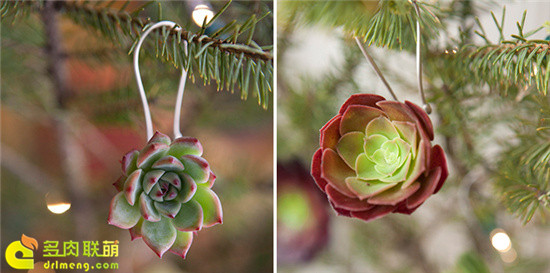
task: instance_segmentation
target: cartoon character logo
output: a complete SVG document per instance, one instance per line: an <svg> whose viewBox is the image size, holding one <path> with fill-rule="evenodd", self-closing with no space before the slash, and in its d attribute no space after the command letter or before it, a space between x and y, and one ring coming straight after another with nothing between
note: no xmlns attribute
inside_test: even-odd
<svg viewBox="0 0 550 273"><path fill-rule="evenodd" d="M34 269L34 261L33 257L34 251L38 249L38 243L36 239L27 236L22 233L21 241L15 241L8 245L6 249L5 256L7 262L12 268L17 269ZM21 252L21 259L16 256L16 252Z"/></svg>

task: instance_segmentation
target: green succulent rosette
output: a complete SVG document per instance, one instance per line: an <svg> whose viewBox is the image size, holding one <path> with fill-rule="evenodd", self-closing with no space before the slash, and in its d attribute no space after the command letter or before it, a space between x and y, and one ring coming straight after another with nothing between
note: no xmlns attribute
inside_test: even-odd
<svg viewBox="0 0 550 273"><path fill-rule="evenodd" d="M133 241L141 237L148 246L161 258L166 251L172 252L184 258L192 243L194 233L205 227L221 224L223 220L222 208L219 198L211 189L216 177L210 169L208 162L202 156L203 151L202 146L196 138L188 137L181 137L172 141L167 135L157 132L141 151L133 150L126 154L122 160L122 176L113 184L119 192L111 201L108 223L123 229L129 229Z"/></svg>

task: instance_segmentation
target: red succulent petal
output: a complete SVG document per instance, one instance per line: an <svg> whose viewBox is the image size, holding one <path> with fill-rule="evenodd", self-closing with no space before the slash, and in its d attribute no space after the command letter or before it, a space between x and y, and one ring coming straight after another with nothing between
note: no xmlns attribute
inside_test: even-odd
<svg viewBox="0 0 550 273"><path fill-rule="evenodd" d="M441 168L441 174L436 189L434 190L434 194L436 193L440 190L449 174L448 171L447 163L445 154L443 150L440 145L435 145L432 149L432 154L430 167L432 168L439 167Z"/></svg>
<svg viewBox="0 0 550 273"><path fill-rule="evenodd" d="M428 115L422 108L415 104L409 101L405 101L405 103L414 113L419 120L419 121L422 126L422 127L427 134L431 141L432 140L434 139L433 125Z"/></svg>
<svg viewBox="0 0 550 273"><path fill-rule="evenodd" d="M361 105L373 107L378 108L376 105L378 101L383 101L386 99L383 97L378 95L370 94L354 94L347 99L341 107L339 113L339 114L343 114L347 109L349 106L354 105Z"/></svg>
<svg viewBox="0 0 550 273"><path fill-rule="evenodd" d="M410 108L404 104L396 101L381 101L376 104L382 109L382 111L388 116L390 120L395 121L405 121L409 122L418 123L418 119Z"/></svg>
<svg viewBox="0 0 550 273"><path fill-rule="evenodd" d="M337 215L341 216L352 217L351 215L351 211L345 209L337 208L332 202L330 203L334 210L336 211Z"/></svg>
<svg viewBox="0 0 550 273"><path fill-rule="evenodd" d="M339 126L341 118L341 116L337 115L327 122L320 130L320 144L321 148L325 149L328 148L335 148L337 144L340 137L339 132Z"/></svg>
<svg viewBox="0 0 550 273"><path fill-rule="evenodd" d="M325 149L322 156L321 173L321 177L325 179L328 183L330 185L339 190L343 194L349 197L355 197L355 195L348 187L345 181L345 178L355 176L355 171L349 168L339 155L332 149Z"/></svg>
<svg viewBox="0 0 550 273"><path fill-rule="evenodd" d="M397 208L392 212L396 213L400 213L409 215L416 210L419 206L414 207L410 208L407 207L407 200L405 200L401 202L396 206Z"/></svg>
<svg viewBox="0 0 550 273"><path fill-rule="evenodd" d="M329 199L331 200L334 207L351 211L361 211L369 209L375 206L368 203L357 198L351 198L344 195L330 185L326 187L326 192Z"/></svg>
<svg viewBox="0 0 550 273"><path fill-rule="evenodd" d="M390 205L395 206L400 202L408 198L416 192L421 186L419 182L416 182L405 188L394 187L370 198L366 200L371 204L378 205Z"/></svg>
<svg viewBox="0 0 550 273"><path fill-rule="evenodd" d="M344 136L343 135L349 132L356 131L364 133L366 128L370 121L378 117L382 116L386 116L381 110L372 107L360 105L350 105L344 113L341 120L339 128L340 135Z"/></svg>
<svg viewBox="0 0 550 273"><path fill-rule="evenodd" d="M380 206L376 206L369 210L356 212L351 212L351 216L354 217L361 219L365 221L369 221L377 219L382 217L389 213L394 211L395 207L396 206L386 206L382 205Z"/></svg>
<svg viewBox="0 0 550 273"><path fill-rule="evenodd" d="M325 188L327 184L327 181L321 177L321 163L322 159L323 149L319 148L315 153L312 160L311 171L312 176L318 187L324 192L325 192Z"/></svg>
<svg viewBox="0 0 550 273"><path fill-rule="evenodd" d="M419 190L417 191L411 196L407 200L407 208L411 208L416 207L423 203L427 198L433 194L436 187L438 183L441 173L441 168L437 167L436 169L431 170L425 179L421 182L422 184Z"/></svg>

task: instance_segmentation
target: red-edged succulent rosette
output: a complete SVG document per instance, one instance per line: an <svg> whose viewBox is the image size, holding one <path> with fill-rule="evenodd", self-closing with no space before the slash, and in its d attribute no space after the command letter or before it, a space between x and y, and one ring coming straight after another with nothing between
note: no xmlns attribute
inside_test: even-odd
<svg viewBox="0 0 550 273"><path fill-rule="evenodd" d="M223 215L220 200L212 188L216 178L207 161L202 157L203 149L201 144L196 138L188 137L180 137L173 141L166 135L156 132L143 149L130 151L122 158L122 176L113 184L119 193L112 199L108 221L112 225L125 229L129 229L132 240L142 238L149 247L160 257L168 251L185 258L193 240L193 234L202 229L222 223Z"/></svg>
<svg viewBox="0 0 550 273"><path fill-rule="evenodd" d="M443 149L439 145L431 146L434 135L432 123L425 111L415 104L408 101L404 103L386 100L381 96L370 94L357 94L351 96L341 107L340 112L320 129L320 148L313 155L311 173L318 187L326 194L331 205L339 215L357 218L367 221L374 220L392 212L396 213L411 214L430 196L439 191L448 175L446 159Z"/></svg>
<svg viewBox="0 0 550 273"><path fill-rule="evenodd" d="M285 162L277 162L277 228L277 259L279 263L288 264L292 264L310 261L327 245L329 220L328 206L323 195L318 191L308 170L297 160Z"/></svg>

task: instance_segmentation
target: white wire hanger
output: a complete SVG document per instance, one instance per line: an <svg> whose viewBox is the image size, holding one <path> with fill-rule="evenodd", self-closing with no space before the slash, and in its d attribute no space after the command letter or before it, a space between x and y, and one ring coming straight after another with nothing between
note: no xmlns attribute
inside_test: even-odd
<svg viewBox="0 0 550 273"><path fill-rule="evenodd" d="M418 88L423 104L423 108L429 115L432 111L430 104L427 104L423 88L422 76L423 76L422 72L423 68L422 64L421 45L421 36L420 15L420 11L416 0L410 0L414 7L415 11L417 15L416 28L416 63L418 83ZM398 101L397 97L388 83L372 57L364 47L362 43L358 37L354 37L356 42L364 56L368 61L371 65L375 71L377 75L382 81L392 96L394 100Z"/></svg>
<svg viewBox="0 0 550 273"><path fill-rule="evenodd" d="M165 26L171 28L175 31L182 31L181 27L177 26L177 24L171 21L161 21L152 25L144 31L137 44L135 49L133 61L134 70L139 91L144 111L147 135L147 141L153 136L153 128L150 109L148 103L141 78L139 67L139 53L144 40L154 29ZM182 136L180 129L180 120L183 95L185 87L187 75L187 73L182 64L182 71L179 83L174 113L173 128L174 137L178 138ZM184 40L185 46L185 51L187 54L187 41Z"/></svg>

